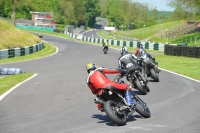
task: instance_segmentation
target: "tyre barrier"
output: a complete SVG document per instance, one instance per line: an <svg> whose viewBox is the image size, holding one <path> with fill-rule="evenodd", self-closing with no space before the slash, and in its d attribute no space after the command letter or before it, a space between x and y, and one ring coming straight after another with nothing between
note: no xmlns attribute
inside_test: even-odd
<svg viewBox="0 0 200 133"><path fill-rule="evenodd" d="M28 55L34 53L43 49L44 47L44 42L41 42L37 44L32 46L28 46L26 47L20 48L6 49L0 50L0 60L2 59L11 58L15 57Z"/></svg>
<svg viewBox="0 0 200 133"><path fill-rule="evenodd" d="M195 47L191 46L184 46L176 45L178 46L173 45L175 46L171 45L165 45L164 52L164 54L168 55L177 56L182 56L189 57L200 58L200 48L199 46Z"/></svg>

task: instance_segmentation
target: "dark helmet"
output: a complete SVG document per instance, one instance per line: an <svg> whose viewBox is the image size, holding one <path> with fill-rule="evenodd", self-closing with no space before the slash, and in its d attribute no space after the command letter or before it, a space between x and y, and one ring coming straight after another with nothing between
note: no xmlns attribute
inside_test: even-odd
<svg viewBox="0 0 200 133"><path fill-rule="evenodd" d="M128 53L128 50L126 46L122 46L120 50L120 52L121 54Z"/></svg>
<svg viewBox="0 0 200 133"><path fill-rule="evenodd" d="M94 63L89 63L86 65L86 69L89 74L91 70L94 70L99 67Z"/></svg>

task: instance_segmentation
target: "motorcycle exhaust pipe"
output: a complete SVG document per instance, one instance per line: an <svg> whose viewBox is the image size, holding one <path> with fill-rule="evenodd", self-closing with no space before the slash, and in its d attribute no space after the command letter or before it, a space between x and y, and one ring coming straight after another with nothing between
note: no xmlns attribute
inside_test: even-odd
<svg viewBox="0 0 200 133"><path fill-rule="evenodd" d="M94 101L94 103L99 104L104 104L104 101L98 98L95 98Z"/></svg>

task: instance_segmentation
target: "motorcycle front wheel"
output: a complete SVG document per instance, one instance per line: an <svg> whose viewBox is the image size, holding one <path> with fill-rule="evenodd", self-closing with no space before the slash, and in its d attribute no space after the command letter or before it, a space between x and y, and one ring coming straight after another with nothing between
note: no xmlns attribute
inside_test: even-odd
<svg viewBox="0 0 200 133"><path fill-rule="evenodd" d="M133 80L133 82L138 90L139 90L142 95L146 95L147 93L146 89L144 88L138 79L134 79L136 80Z"/></svg>
<svg viewBox="0 0 200 133"><path fill-rule="evenodd" d="M104 54L106 54L108 50L106 47L104 50Z"/></svg>
<svg viewBox="0 0 200 133"><path fill-rule="evenodd" d="M140 102L139 100L133 99L133 100L136 105L135 106L136 112L137 112L142 116L145 118L150 118L151 113L150 112L149 108L147 107L146 103L144 103L140 98Z"/></svg>
<svg viewBox="0 0 200 133"><path fill-rule="evenodd" d="M122 126L126 124L127 116L125 113L119 114L116 109L118 108L118 104L110 100L109 100L105 102L104 106L105 112L110 120L114 123L119 126Z"/></svg>

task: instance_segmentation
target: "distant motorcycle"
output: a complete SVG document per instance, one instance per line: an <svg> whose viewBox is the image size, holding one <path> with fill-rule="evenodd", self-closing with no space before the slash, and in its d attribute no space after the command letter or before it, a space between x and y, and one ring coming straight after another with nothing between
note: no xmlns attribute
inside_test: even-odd
<svg viewBox="0 0 200 133"><path fill-rule="evenodd" d="M145 72L142 72L144 75L144 73L148 76L146 77L152 77L150 78L154 79L155 82L159 82L159 72L161 71L158 67L158 63L156 62L154 57L153 56L149 54L144 51L143 51L140 58L138 60L138 64L143 67Z"/></svg>
<svg viewBox="0 0 200 133"><path fill-rule="evenodd" d="M40 38L43 38L42 34L38 34L39 39Z"/></svg>
<svg viewBox="0 0 200 133"><path fill-rule="evenodd" d="M149 118L151 114L150 111L145 102L142 101L136 94L131 91L131 96L135 104L135 106L133 107L128 106L127 102L126 102L124 94L125 94L125 91L114 89L113 90L112 86L109 86L105 89L101 89L102 92L101 95L97 95L97 96L94 100L95 103L98 103L103 105L103 109L109 118L112 122L119 126L121 126L125 125L128 118L129 117L136 111L137 112L142 116L145 118ZM121 76L120 74L115 77L114 82L124 84L124 81L121 80Z"/></svg>
<svg viewBox="0 0 200 133"><path fill-rule="evenodd" d="M106 54L108 50L108 46L104 46L103 49L104 54Z"/></svg>

